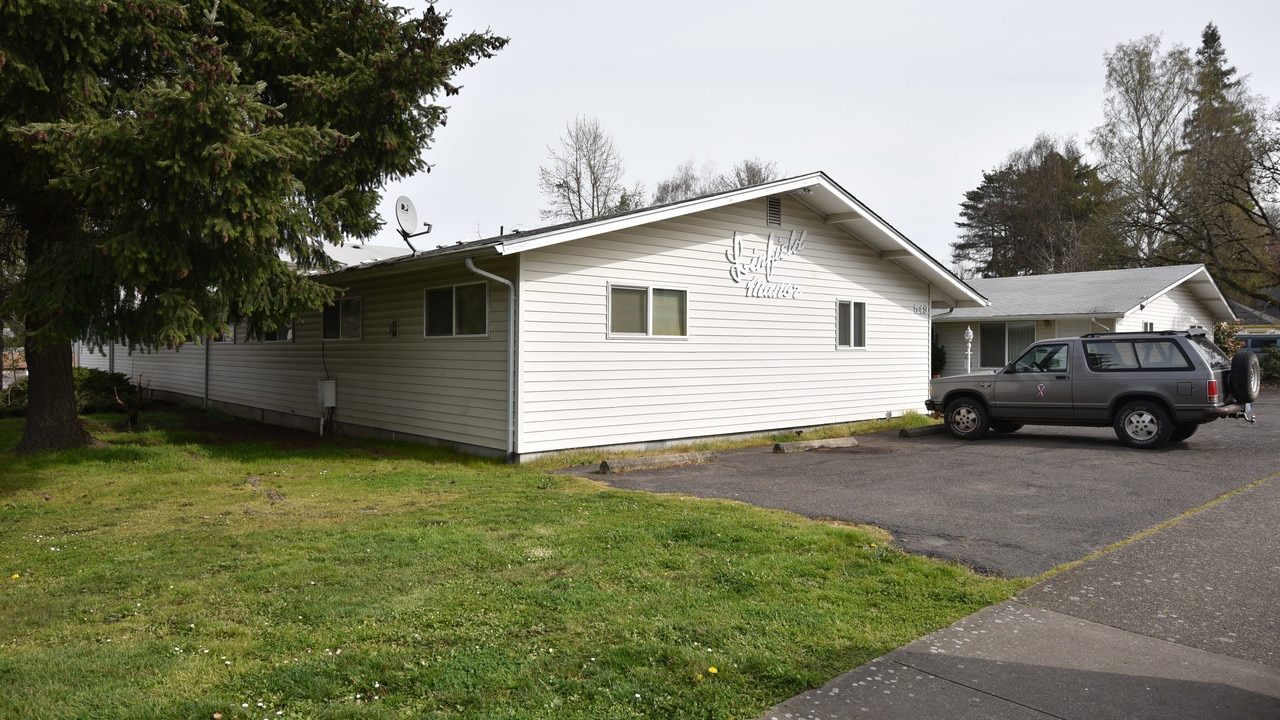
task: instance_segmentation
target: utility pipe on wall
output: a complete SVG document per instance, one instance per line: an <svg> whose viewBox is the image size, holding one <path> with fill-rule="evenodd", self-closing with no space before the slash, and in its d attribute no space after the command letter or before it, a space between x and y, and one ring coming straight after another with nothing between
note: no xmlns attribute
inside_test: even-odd
<svg viewBox="0 0 1280 720"><path fill-rule="evenodd" d="M515 308L516 296L515 286L511 281L489 272L480 269L475 266L471 258L466 258L465 263L468 269L478 275L505 285L508 289L508 336L507 341L508 347L507 410L507 436L506 461L511 463L514 452L514 406L515 374L514 351L516 328Z"/></svg>

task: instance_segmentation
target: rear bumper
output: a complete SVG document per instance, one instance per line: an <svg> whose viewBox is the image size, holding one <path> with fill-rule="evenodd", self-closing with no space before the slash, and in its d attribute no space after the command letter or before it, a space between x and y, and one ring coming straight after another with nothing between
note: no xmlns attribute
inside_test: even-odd
<svg viewBox="0 0 1280 720"><path fill-rule="evenodd" d="M1207 420L1226 418L1235 418L1244 419L1251 423L1255 421L1252 411L1251 404L1239 405L1241 404L1230 404L1221 406L1210 408L1204 410L1204 415Z"/></svg>
<svg viewBox="0 0 1280 720"><path fill-rule="evenodd" d="M925 400L925 405L926 409L932 412L941 412L942 410L941 404L931 398Z"/></svg>

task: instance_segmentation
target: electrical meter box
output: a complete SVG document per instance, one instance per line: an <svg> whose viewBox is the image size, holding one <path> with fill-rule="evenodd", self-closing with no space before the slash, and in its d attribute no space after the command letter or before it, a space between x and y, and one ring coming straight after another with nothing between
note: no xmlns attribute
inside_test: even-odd
<svg viewBox="0 0 1280 720"><path fill-rule="evenodd" d="M324 408L332 408L336 406L336 380L320 380L317 386L317 397L319 405Z"/></svg>

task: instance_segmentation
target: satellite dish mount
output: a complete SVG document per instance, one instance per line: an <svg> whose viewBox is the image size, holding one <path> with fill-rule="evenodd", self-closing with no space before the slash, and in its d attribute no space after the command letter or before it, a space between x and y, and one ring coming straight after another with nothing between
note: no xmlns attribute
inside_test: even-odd
<svg viewBox="0 0 1280 720"><path fill-rule="evenodd" d="M396 218L399 226L398 231L414 255L416 255L416 248L409 242L410 238L421 236L431 232L432 227L431 223L423 223L424 230L417 231L418 223L418 218L415 206L407 196L399 196L396 201Z"/></svg>

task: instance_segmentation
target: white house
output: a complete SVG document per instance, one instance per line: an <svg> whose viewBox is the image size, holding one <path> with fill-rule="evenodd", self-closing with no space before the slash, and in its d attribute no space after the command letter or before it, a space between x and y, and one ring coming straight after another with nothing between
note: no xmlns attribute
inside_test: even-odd
<svg viewBox="0 0 1280 720"><path fill-rule="evenodd" d="M764 432L896 415L923 407L930 367L931 308L981 306L985 299L825 175L816 173L610 217L465 243L347 268L324 277L344 293L333 307L299 317L292 330L264 342L235 338L152 353L80 349L80 363L139 377L157 396L186 400L259 420L320 430L326 415L339 433L419 440L514 460L578 447L657 446L696 438Z"/></svg>
<svg viewBox="0 0 1280 720"><path fill-rule="evenodd" d="M943 376L966 372L966 330L972 330L971 367L973 371L997 369L1016 358L1027 345L1039 339L1077 336L1093 332L1116 332L1154 330L1184 330L1196 325L1210 328L1218 321L1233 321L1236 317L1205 267L1200 264L971 280L967 283L990 301L990 306L949 310L934 314L935 333L947 356Z"/></svg>

